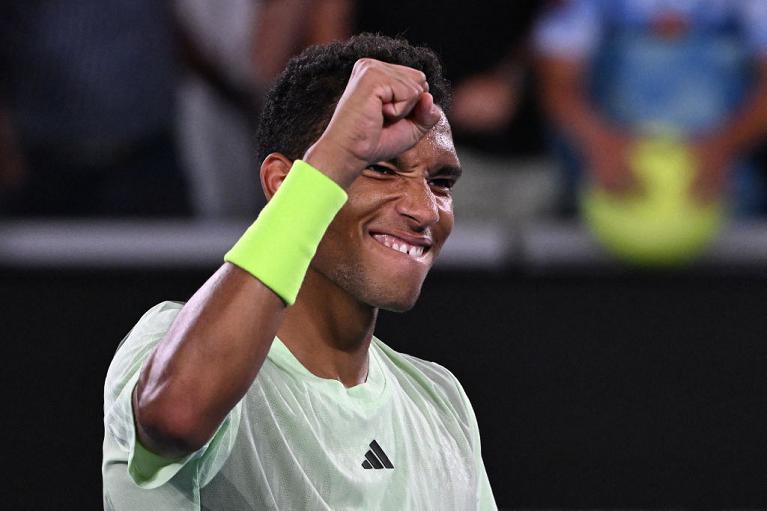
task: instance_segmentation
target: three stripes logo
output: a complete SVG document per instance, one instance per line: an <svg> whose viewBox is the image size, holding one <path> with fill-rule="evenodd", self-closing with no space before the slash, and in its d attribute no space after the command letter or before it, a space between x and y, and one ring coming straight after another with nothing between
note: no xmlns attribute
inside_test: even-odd
<svg viewBox="0 0 767 511"><path fill-rule="evenodd" d="M369 444L370 448L365 455L365 459L362 463L362 467L365 469L394 469L393 465L376 440L374 440Z"/></svg>

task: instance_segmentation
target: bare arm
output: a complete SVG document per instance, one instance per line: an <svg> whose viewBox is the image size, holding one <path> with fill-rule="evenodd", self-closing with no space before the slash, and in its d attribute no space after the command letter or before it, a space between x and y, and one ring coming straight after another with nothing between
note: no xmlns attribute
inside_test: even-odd
<svg viewBox="0 0 767 511"><path fill-rule="evenodd" d="M767 133L767 56L762 56L758 64L758 79L744 102L721 127L695 144L695 150L699 164L699 171L694 187L697 196L704 201L713 200L722 194L728 171L732 168L731 163L740 154L753 148Z"/></svg>
<svg viewBox="0 0 767 511"><path fill-rule="evenodd" d="M266 0L259 11L254 32L252 51L254 68L259 86L265 87L279 74L288 60L301 45L306 25L304 14L310 5L312 0Z"/></svg>
<svg viewBox="0 0 767 511"><path fill-rule="evenodd" d="M579 149L590 165L590 170L597 181L606 189L617 193L627 191L635 185L627 163L627 152L631 141L630 136L608 122L589 103L585 82L585 64L577 60L548 57L540 60L538 67L542 89L542 103L549 116L560 131Z"/></svg>
<svg viewBox="0 0 767 511"><path fill-rule="evenodd" d="M601 118L588 102L585 87L585 65L580 61L556 58L543 58L539 64L543 104L548 114L557 127L573 142L579 145L589 145L602 136L609 128L606 121Z"/></svg>
<svg viewBox="0 0 767 511"><path fill-rule="evenodd" d="M176 45L180 56L186 66L211 87L223 98L246 113L252 113L256 110L257 99L249 84L232 72L227 65L219 60L216 54L207 47L196 32L187 16L177 8L173 13L173 28Z"/></svg>
<svg viewBox="0 0 767 511"><path fill-rule="evenodd" d="M346 39L353 33L353 26L352 18L354 14L354 8L352 0L313 0L306 40L306 44L320 44L336 40Z"/></svg>
<svg viewBox="0 0 767 511"><path fill-rule="evenodd" d="M750 92L745 102L714 136L726 151L732 154L750 149L767 133L767 56L762 56L759 62L758 69L758 80Z"/></svg>
<svg viewBox="0 0 767 511"><path fill-rule="evenodd" d="M254 30L253 51L253 62L259 84L262 88L268 85L279 73L292 55L306 45L319 44L348 37L351 33L351 19L353 8L351 0L267 0L263 5L257 18L257 24Z"/></svg>
<svg viewBox="0 0 767 511"><path fill-rule="evenodd" d="M527 52L524 46L514 48L493 68L487 71L475 74L462 81L455 87L453 103L451 111L451 121L456 128L469 132L486 133L502 129L514 116L519 105L527 62Z"/></svg>
<svg viewBox="0 0 767 511"><path fill-rule="evenodd" d="M212 436L220 422L243 395L261 367L283 316L285 305L279 297L254 277L233 265L225 263L193 296L181 311L164 339L150 357L141 374L134 393L134 410L138 438L148 450L173 458L180 457L199 448Z"/></svg>
<svg viewBox="0 0 767 511"><path fill-rule="evenodd" d="M182 309L169 331L150 356L140 375L134 394L133 405L138 439L149 450L166 457L177 458L197 450L209 440L228 413L243 396L260 370L284 315L285 305L272 291L248 273L228 263L222 266L194 295ZM304 160L323 172L346 189L370 162L389 159L414 145L441 117L434 105L423 72L362 58L355 66L346 89L325 132L304 156ZM276 171L265 163L261 173ZM264 182L278 182L272 177ZM276 187L266 191L274 194Z"/></svg>

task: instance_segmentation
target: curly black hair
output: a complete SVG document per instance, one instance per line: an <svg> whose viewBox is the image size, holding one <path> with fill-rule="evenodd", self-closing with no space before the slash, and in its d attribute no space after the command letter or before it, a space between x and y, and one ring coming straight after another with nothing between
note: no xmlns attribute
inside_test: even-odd
<svg viewBox="0 0 767 511"><path fill-rule="evenodd" d="M279 152L291 159L299 159L320 136L328 124L350 77L355 62L362 58L371 58L386 62L415 68L425 73L435 102L444 110L448 109L451 98L450 85L443 75L442 66L436 54L429 48L412 46L407 40L375 34L364 33L343 41L309 47L290 61L266 96L257 132L256 143L258 161L263 161L271 152Z"/></svg>

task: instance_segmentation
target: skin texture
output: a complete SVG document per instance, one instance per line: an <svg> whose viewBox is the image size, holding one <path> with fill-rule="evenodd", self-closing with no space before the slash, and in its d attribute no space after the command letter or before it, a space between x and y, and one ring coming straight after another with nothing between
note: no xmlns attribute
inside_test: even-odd
<svg viewBox="0 0 767 511"><path fill-rule="evenodd" d="M328 229L311 266L296 304L289 309L277 334L305 367L318 376L339 380L348 387L364 382L367 374L367 354L379 308L395 311L406 311L415 304L426 276L452 229L453 219L451 188L457 178L458 162L447 121L443 115L437 125L412 149L404 153L394 162L381 162L374 167L365 169L349 188L349 200ZM382 245L372 237L373 233L394 235L415 242L428 243L429 249L418 260Z"/></svg>
<svg viewBox="0 0 767 511"><path fill-rule="evenodd" d="M168 458L178 458L198 449L208 441L229 411L245 394L258 373L276 333L306 367L319 376L338 380L348 387L364 382L367 375L367 353L379 306L402 311L414 305L425 276L454 224L449 188L456 177L458 163L445 115L433 103L424 75L417 70L366 59L358 61L327 129L302 158L346 189L350 199L328 229L309 270L295 304L288 309L272 291L246 272L226 262L189 300L145 364L134 392L133 404L138 438L147 449ZM261 166L262 185L269 199L276 192L293 163L282 154L269 154ZM370 235L371 231L398 235L414 243L431 245L418 261L377 243Z"/></svg>

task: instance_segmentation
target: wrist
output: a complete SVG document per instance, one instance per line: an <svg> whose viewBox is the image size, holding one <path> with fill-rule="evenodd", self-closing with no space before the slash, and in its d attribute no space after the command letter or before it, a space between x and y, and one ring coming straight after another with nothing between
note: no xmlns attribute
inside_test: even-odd
<svg viewBox="0 0 767 511"><path fill-rule="evenodd" d="M254 223L227 254L224 259L246 271L259 280L289 305L295 302L304 276L326 230L347 199L346 193L326 175L304 162L297 160L278 190L261 212Z"/></svg>
<svg viewBox="0 0 767 511"><path fill-rule="evenodd" d="M351 184L368 164L368 162L363 161L349 153L349 152L329 141L325 140L322 137L307 150L302 159L304 161L327 176L344 189L348 189Z"/></svg>

